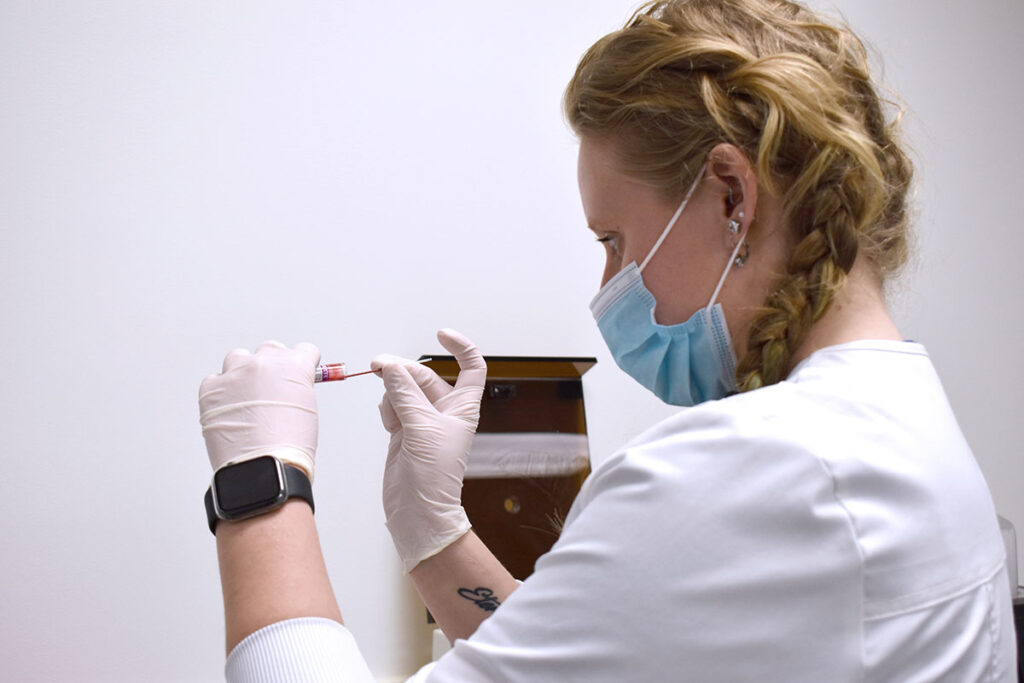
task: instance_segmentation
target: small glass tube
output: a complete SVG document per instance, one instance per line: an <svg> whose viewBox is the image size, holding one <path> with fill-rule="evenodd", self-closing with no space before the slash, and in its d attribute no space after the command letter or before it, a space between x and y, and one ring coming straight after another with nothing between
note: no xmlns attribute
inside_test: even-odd
<svg viewBox="0 0 1024 683"><path fill-rule="evenodd" d="M319 365L316 369L314 379L314 383L345 380L346 376L346 365L343 363L336 363L334 364L327 364Z"/></svg>

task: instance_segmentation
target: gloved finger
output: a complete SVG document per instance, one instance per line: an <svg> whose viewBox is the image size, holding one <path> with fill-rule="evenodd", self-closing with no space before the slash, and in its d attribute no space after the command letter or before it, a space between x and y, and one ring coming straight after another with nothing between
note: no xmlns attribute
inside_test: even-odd
<svg viewBox="0 0 1024 683"><path fill-rule="evenodd" d="M437 417L437 412L409 373L407 367L397 364L389 364L382 367L382 376L387 392L386 396L402 425L421 423L425 420Z"/></svg>
<svg viewBox="0 0 1024 683"><path fill-rule="evenodd" d="M452 391L453 387L430 368L418 363L409 363L404 366L430 401L435 404L441 399Z"/></svg>
<svg viewBox="0 0 1024 683"><path fill-rule="evenodd" d="M451 385L441 378L431 369L412 360L385 354L375 357L371 363L371 369L376 370L381 369L386 365L401 365L405 367L431 403L435 403L449 393L452 389Z"/></svg>
<svg viewBox="0 0 1024 683"><path fill-rule="evenodd" d="M415 362L413 360L390 354L380 354L373 359L370 364L370 370L379 371L386 365L403 365Z"/></svg>
<svg viewBox="0 0 1024 683"><path fill-rule="evenodd" d="M275 340L270 340L262 342L255 350L255 353L264 353L273 352L281 350L287 350L287 347L282 343Z"/></svg>
<svg viewBox="0 0 1024 683"><path fill-rule="evenodd" d="M486 379L487 367L482 355L477 346L461 333L446 327L438 332L437 337L442 346L454 355L460 367L460 372L454 388L458 389L473 386L483 387Z"/></svg>
<svg viewBox="0 0 1024 683"><path fill-rule="evenodd" d="M248 349L241 348L237 348L228 353L223 362L222 367L222 375L245 362L253 355Z"/></svg>
<svg viewBox="0 0 1024 683"><path fill-rule="evenodd" d="M397 431L401 428L401 423L386 393L378 406L383 426L389 433L393 433Z"/></svg>
<svg viewBox="0 0 1024 683"><path fill-rule="evenodd" d="M300 342L291 348L301 359L304 364L314 371L316 367L320 362L321 358L321 353L317 346L307 342Z"/></svg>
<svg viewBox="0 0 1024 683"><path fill-rule="evenodd" d="M223 390L221 379L223 375L215 373L209 375L202 380L199 387L198 399L200 412L200 417L201 421L210 404L215 402Z"/></svg>

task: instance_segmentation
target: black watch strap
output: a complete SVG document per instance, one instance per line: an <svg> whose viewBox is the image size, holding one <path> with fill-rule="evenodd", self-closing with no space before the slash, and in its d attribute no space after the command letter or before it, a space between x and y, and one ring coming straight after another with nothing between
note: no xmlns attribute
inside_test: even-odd
<svg viewBox="0 0 1024 683"><path fill-rule="evenodd" d="M298 498L307 502L315 513L315 506L312 491L311 481L301 469L282 462L287 492L287 500ZM224 521L217 515L213 500L212 486L207 489L204 498L204 502L207 514L209 529L215 535L216 526L219 521ZM273 506L260 512L269 512L280 506Z"/></svg>

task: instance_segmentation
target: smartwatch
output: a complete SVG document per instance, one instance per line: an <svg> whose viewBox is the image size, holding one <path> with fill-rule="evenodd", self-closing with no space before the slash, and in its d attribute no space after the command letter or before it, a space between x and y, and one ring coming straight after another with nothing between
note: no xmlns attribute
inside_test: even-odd
<svg viewBox="0 0 1024 683"><path fill-rule="evenodd" d="M288 499L295 497L305 500L315 511L310 480L302 469L283 463L274 456L266 455L223 467L215 472L211 485L206 492L204 499L210 531L215 534L216 525L219 520L238 521L270 512L284 505Z"/></svg>

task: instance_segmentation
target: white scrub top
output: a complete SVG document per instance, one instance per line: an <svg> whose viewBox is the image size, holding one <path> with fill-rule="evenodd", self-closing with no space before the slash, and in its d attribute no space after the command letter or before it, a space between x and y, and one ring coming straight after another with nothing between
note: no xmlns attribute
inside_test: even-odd
<svg viewBox="0 0 1024 683"><path fill-rule="evenodd" d="M536 572L467 640L461 640L437 663L421 670L411 681L707 681L812 682L1015 681L1016 654L1005 554L990 493L958 426L925 350L918 344L874 341L845 344L817 351L779 384L683 410L637 438L591 473L569 514L560 540L536 565ZM328 620L306 619L279 623L250 636L228 657L228 680L371 680L349 631ZM339 676L312 677L313 666Z"/></svg>

